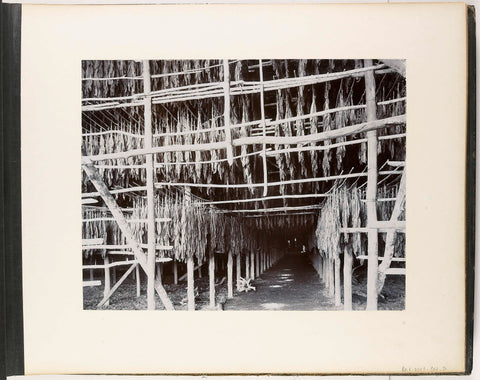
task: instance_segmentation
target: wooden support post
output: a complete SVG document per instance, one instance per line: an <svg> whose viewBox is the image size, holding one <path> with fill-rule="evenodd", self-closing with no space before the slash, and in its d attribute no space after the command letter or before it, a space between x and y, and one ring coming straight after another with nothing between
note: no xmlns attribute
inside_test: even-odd
<svg viewBox="0 0 480 380"><path fill-rule="evenodd" d="M146 177L147 199L147 243L148 247L147 254L147 305L148 310L155 310L155 256L156 252L155 247L155 224L154 181L154 167L152 154L146 154ZM144 149L152 149L152 104L150 94L151 90L150 73L150 62L147 60L142 61L143 67L143 81L145 98L144 103Z"/></svg>
<svg viewBox="0 0 480 380"><path fill-rule="evenodd" d="M224 78L224 114L225 132L226 152L227 160L230 166L233 164L233 152L232 139L230 125L231 116L230 115L230 111L231 107L230 102L230 73L228 60L223 60Z"/></svg>
<svg viewBox="0 0 480 380"><path fill-rule="evenodd" d="M198 265L198 278L202 278L202 267L203 263L201 262L199 262Z"/></svg>
<svg viewBox="0 0 480 380"><path fill-rule="evenodd" d="M262 60L259 60L259 64L260 86L260 95L261 117L262 135L264 138L266 137L265 122L264 95L263 72L263 67ZM263 193L263 197L266 197L268 192L268 173L267 169L266 148L265 142L262 146L262 154L261 152L263 166L264 188Z"/></svg>
<svg viewBox="0 0 480 380"><path fill-rule="evenodd" d="M160 263L156 263L155 267L156 277L155 275L156 281L162 282L162 276L161 265Z"/></svg>
<svg viewBox="0 0 480 380"><path fill-rule="evenodd" d="M255 256L253 251L251 252L250 253L250 263L251 267L250 272L250 276L253 280L255 277Z"/></svg>
<svg viewBox="0 0 480 380"><path fill-rule="evenodd" d="M189 257L188 259L187 257L187 309L190 311L194 311L195 309L194 283L194 261L193 257Z"/></svg>
<svg viewBox="0 0 480 380"><path fill-rule="evenodd" d="M227 272L227 297L229 298L233 298L233 258L232 253L230 250L228 253Z"/></svg>
<svg viewBox="0 0 480 380"><path fill-rule="evenodd" d="M121 209L118 205L105 184L103 178L95 167L90 159L86 156L86 152L82 150L82 168L96 189L115 219L127 242L134 254L136 259L139 263L144 271L147 272L147 258L135 237L126 220ZM174 310L173 305L161 283L155 283L155 289L161 300L167 310Z"/></svg>
<svg viewBox="0 0 480 380"><path fill-rule="evenodd" d="M322 280L326 285L327 283L327 277L328 259L326 257L322 257Z"/></svg>
<svg viewBox="0 0 480 380"><path fill-rule="evenodd" d="M328 293L330 297L334 297L335 290L334 283L334 271L333 258L329 258L328 261Z"/></svg>
<svg viewBox="0 0 480 380"><path fill-rule="evenodd" d="M174 259L173 262L173 274L174 284L177 285L178 283L178 264L176 259Z"/></svg>
<svg viewBox="0 0 480 380"><path fill-rule="evenodd" d="M237 252L236 259L236 275L237 291L238 289L238 285L240 281L241 273L241 255L238 253Z"/></svg>
<svg viewBox="0 0 480 380"><path fill-rule="evenodd" d="M140 297L141 288L140 281L140 274L139 265L137 264L135 268L135 272L136 286L136 296L139 297Z"/></svg>
<svg viewBox="0 0 480 380"><path fill-rule="evenodd" d="M376 200L377 192L377 134L376 130L367 131L367 182L366 197L367 219L367 227L371 226L377 222ZM378 257L378 230L368 230L368 256L367 279L367 301L366 310L377 310L377 297ZM365 73L366 108L367 122L372 122L376 120L376 101L375 97L376 91L374 73L370 70ZM372 60L364 60L364 66L366 67L372 64Z"/></svg>
<svg viewBox="0 0 480 380"><path fill-rule="evenodd" d="M320 255L318 255L319 259L319 273L321 281L325 280L324 279L324 260L322 256Z"/></svg>
<svg viewBox="0 0 480 380"><path fill-rule="evenodd" d="M256 264L255 262L256 277L259 277L260 273L260 251L257 250L255 257L255 258Z"/></svg>
<svg viewBox="0 0 480 380"><path fill-rule="evenodd" d="M341 304L341 287L340 268L341 264L339 255L338 257L337 255L334 260L334 267L335 271L334 276L334 284L335 302L335 306L340 306Z"/></svg>
<svg viewBox="0 0 480 380"><path fill-rule="evenodd" d="M209 295L210 307L213 308L215 307L215 258L214 253L212 250L209 254Z"/></svg>
<svg viewBox="0 0 480 380"><path fill-rule="evenodd" d="M246 267L245 273L245 277L246 279L250 278L250 269L249 256L250 258L248 251L245 256L245 269Z"/></svg>
<svg viewBox="0 0 480 380"><path fill-rule="evenodd" d="M90 280L93 281L94 279L94 274L93 269L90 269L89 272Z"/></svg>
<svg viewBox="0 0 480 380"><path fill-rule="evenodd" d="M190 312L195 310L195 304L194 283L194 270L195 272L194 264L194 260L193 256L187 258L187 308ZM191 188L186 186L184 196L184 206L191 204Z"/></svg>
<svg viewBox="0 0 480 380"><path fill-rule="evenodd" d="M344 252L344 265L343 270L344 276L344 310L352 310L352 268L353 260L351 248L345 245Z"/></svg>
<svg viewBox="0 0 480 380"><path fill-rule="evenodd" d="M104 297L107 297L108 293L109 294L111 287L110 269L111 268L107 266L109 263L109 257L106 255L105 254L104 263L106 266L104 269L105 278L104 279ZM109 305L109 301L108 300L103 304L107 306Z"/></svg>

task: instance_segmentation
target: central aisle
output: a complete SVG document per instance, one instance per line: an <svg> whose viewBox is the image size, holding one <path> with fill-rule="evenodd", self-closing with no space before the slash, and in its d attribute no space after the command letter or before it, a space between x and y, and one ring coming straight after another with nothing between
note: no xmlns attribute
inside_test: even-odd
<svg viewBox="0 0 480 380"><path fill-rule="evenodd" d="M335 309L333 301L327 297L323 284L320 282L319 277L309 261L307 256L299 254L287 254L280 259L278 263L254 280L255 292L243 293L239 293L232 299L227 300L224 310L302 310L306 311L311 310L330 310Z"/></svg>

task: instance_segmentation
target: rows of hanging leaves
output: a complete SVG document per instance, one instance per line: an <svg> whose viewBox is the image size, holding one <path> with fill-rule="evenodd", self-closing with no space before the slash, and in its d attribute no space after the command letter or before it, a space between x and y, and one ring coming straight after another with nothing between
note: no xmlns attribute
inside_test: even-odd
<svg viewBox="0 0 480 380"><path fill-rule="evenodd" d="M361 200L365 198L365 191L354 186L350 188L344 185L339 188L334 188L330 195L325 201L318 217L313 242L322 256L333 259L337 258L344 252L344 248L348 246L350 251L356 256L366 255L366 234L358 232L349 232L344 229L352 228L365 227L367 222L366 213L366 204ZM385 186L379 188L377 192L377 198L381 200L376 203L378 221L389 221L392 214L399 185ZM394 252L394 257L405 257L405 233L395 233ZM384 247L386 234L380 233L379 248ZM402 212L398 220L405 220L405 211Z"/></svg>
<svg viewBox="0 0 480 380"><path fill-rule="evenodd" d="M225 150L170 152L155 155L156 182L180 182L210 184L253 184L263 182L264 178L260 145L234 147L234 165L228 166ZM366 163L366 150L365 133L308 145L316 149L291 152L285 151L267 156L268 181L285 181L305 178L326 177L343 173L363 171ZM153 146L186 145L224 141L223 96L219 97L153 105ZM265 92L265 118L274 121L339 108L365 104L364 81L362 75L333 81ZM84 154L90 155L120 152L143 148L143 107L122 107L113 109L82 112L82 147ZM103 99L143 93L142 63L134 61L83 61L82 94L86 104L95 104L95 98ZM223 82L223 66L221 60L163 60L150 62L150 71L154 77L151 82L152 91ZM274 125L265 132L271 136L299 136L337 129L364 122L366 118L364 108L357 108ZM363 66L362 60L272 60L262 67L265 80L296 78L355 69ZM98 162L98 168L110 188L123 188L145 184L144 156L133 156L125 159L106 160ZM231 125L261 120L259 93L231 96ZM196 195L213 200L235 199L261 196L263 189L254 186L245 188L192 188ZM395 73L377 75L377 102L405 97L405 79ZM229 63L231 81L239 83L259 80L258 60L234 60ZM332 185L332 180L269 187L269 194L300 194L327 192ZM404 139L400 136L394 139L381 139L379 143L380 165L386 160L404 157ZM406 113L404 101L378 106L378 117L382 118ZM232 129L232 139L262 134L259 126L243 126ZM379 136L405 133L405 125L398 125L379 131ZM301 206L305 201L297 199L269 202L270 206ZM277 145L267 147L274 149L300 148L304 146ZM92 187L84 175L83 192L93 191ZM358 139L363 142L344 146L334 144ZM263 208L262 202L251 202L253 209ZM93 78L122 78L100 81ZM237 205L227 205L225 209L237 208Z"/></svg>

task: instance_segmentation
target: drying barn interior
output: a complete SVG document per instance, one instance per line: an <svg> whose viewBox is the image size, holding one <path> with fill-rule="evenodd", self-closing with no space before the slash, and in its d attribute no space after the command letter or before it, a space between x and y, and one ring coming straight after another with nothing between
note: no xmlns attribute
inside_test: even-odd
<svg viewBox="0 0 480 380"><path fill-rule="evenodd" d="M82 254L84 309L248 310L350 310L405 309L405 219L406 93L405 60L264 59L260 60L88 60L82 61Z"/></svg>

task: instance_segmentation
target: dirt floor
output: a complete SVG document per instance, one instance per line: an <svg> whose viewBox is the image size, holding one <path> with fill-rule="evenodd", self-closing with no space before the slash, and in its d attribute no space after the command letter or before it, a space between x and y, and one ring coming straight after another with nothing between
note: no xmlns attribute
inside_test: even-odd
<svg viewBox="0 0 480 380"><path fill-rule="evenodd" d="M225 311L246 310L341 310L343 306L335 307L332 299L327 295L324 287L307 257L299 254L287 254L279 262L253 281L256 291L239 293L234 289L234 299L228 299L224 305ZM136 287L133 277L129 277L119 288L110 301L110 305L100 308L112 310L143 310L147 308L145 279L142 275L142 285L140 297L136 298ZM377 306L381 310L403 310L405 306L405 276L388 276ZM366 302L366 266L357 268L354 272L352 301L354 310L365 310ZM177 285L171 284L172 280L167 275L164 280L165 288L177 310L186 310L186 282L182 282ZM196 298L196 309L201 310L209 310L209 277L195 278L195 286L199 292ZM84 288L84 309L89 310L97 309L97 305L103 297L103 286ZM225 282L216 286L217 300L226 298L227 291ZM157 309L162 310L163 306L157 297ZM219 277L216 282L221 282Z"/></svg>

